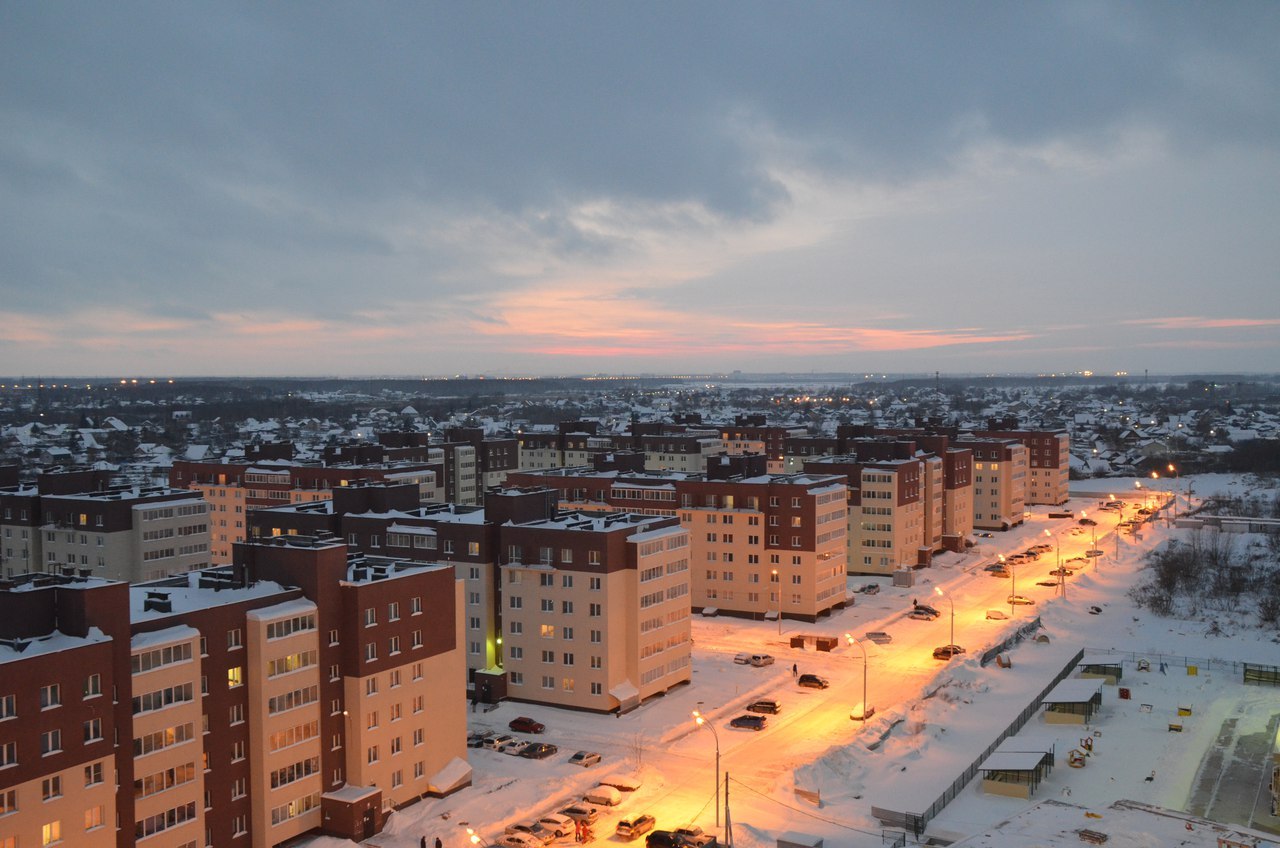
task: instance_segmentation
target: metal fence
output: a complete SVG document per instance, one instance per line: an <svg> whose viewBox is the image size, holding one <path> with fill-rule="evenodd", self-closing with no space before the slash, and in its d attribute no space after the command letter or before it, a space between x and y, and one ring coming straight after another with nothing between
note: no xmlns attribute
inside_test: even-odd
<svg viewBox="0 0 1280 848"><path fill-rule="evenodd" d="M945 808L979 772L981 763L985 761L1004 740L1017 733L1039 710L1045 698L1051 690L1072 673L1085 654L1085 650L1079 650L1044 688L992 742L959 775L945 791L924 812L910 812L890 810L873 806L871 812L882 824L892 827L899 827L918 838L923 832L929 821Z"/></svg>
<svg viewBox="0 0 1280 848"><path fill-rule="evenodd" d="M1040 616L1036 617L1018 628L1015 632L1003 641L984 652L980 659L980 665L984 667L994 660L996 656L1007 651L1011 647L1028 638L1042 626Z"/></svg>

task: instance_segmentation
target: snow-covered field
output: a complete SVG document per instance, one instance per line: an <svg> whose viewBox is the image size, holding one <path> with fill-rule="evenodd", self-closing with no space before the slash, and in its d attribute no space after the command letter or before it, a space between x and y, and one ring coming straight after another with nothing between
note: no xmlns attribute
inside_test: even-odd
<svg viewBox="0 0 1280 848"><path fill-rule="evenodd" d="M515 715L531 715L548 726L542 739L560 745L559 755L537 762L486 750L471 750L474 785L447 798L424 801L392 815L386 830L366 843L387 848L416 848L421 837L441 838L448 848L467 848L469 827L492 843L508 824L557 810L606 777L640 782L615 810L603 810L594 841L619 842L612 829L622 815L652 812L663 830L695 823L711 833L717 827L716 758L727 775L734 844L763 848L787 830L820 836L828 846L881 845L882 826L871 816L871 805L923 812L1078 652L1124 651L1128 660L1120 686L1103 685L1103 706L1088 727L1049 725L1036 713L1005 748L1055 751L1055 767L1029 800L986 795L975 778L929 825L927 833L952 841L1018 816L1044 798L1088 808L1082 828L1119 798L1181 810L1207 804L1211 811L1242 789L1214 783L1214 768L1201 768L1210 751L1231 758L1236 739L1265 732L1280 708L1277 689L1242 686L1230 662L1280 663L1278 636L1241 621L1220 621L1216 636L1207 621L1160 620L1134 607L1127 595L1147 551L1186 531L1155 521L1143 526L1141 540L1112 533L1117 520L1090 498L1067 506L1098 517L1097 546L1106 554L1067 580L1066 597L1045 582L1058 560L1071 561L1094 544L1093 531L1037 511L1023 527L979 541L966 555L942 555L911 589L892 588L886 579L851 578L851 585L880 582L879 595L858 594L856 605L815 624L762 622L695 618L693 682L620 718L508 703L472 719L472 727L502 730ZM794 635L859 636L870 630L887 630L894 640L885 646L865 642L867 700L878 712L864 725L849 720L849 709L863 700L864 669L860 649L844 644L828 654L788 646ZM1017 592L1037 602L1011 609L1005 602L1012 580L987 576L981 566L1041 541L1058 548L1015 572ZM1048 642L1024 641L1006 653L1012 667L980 666L979 655L1039 615ZM760 696L779 699L783 709L762 733L732 729L727 722ZM1244 483L1231 477L1182 480L1199 497L1216 490L1239 492ZM1134 480L1096 480L1079 484L1083 492L1113 491L1134 501ZM799 689L792 679L792 666L830 678L828 690ZM906 619L912 600L928 598L944 615L933 622ZM731 662L738 651L764 651L778 658L776 664L757 669ZM953 616L955 639L968 653L948 663L931 658L932 648L950 642ZM584 770L566 761L579 748L601 752L602 764ZM1093 746L1084 768L1068 768L1067 754L1087 737ZM709 717L713 732L696 726L689 716L696 708ZM321 837L307 843L326 848L352 843ZM1008 620L987 620L988 608L1014 613ZM1151 671L1137 671L1135 658L1149 659Z"/></svg>

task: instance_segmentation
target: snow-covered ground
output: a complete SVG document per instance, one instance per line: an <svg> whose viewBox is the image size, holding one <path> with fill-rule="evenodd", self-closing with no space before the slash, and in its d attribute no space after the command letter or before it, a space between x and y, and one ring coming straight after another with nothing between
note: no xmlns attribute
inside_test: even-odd
<svg viewBox="0 0 1280 848"><path fill-rule="evenodd" d="M508 824L557 810L603 779L621 778L641 784L615 810L603 810L594 841L619 842L612 830L621 816L650 811L664 830L695 823L710 832L717 827L716 760L727 775L734 843L745 848L765 848L786 830L821 836L828 846L881 845L883 827L871 814L871 805L921 812L997 737L1077 652L1124 651L1128 660L1119 686L1105 685L1101 709L1088 727L1048 725L1037 712L1005 748L1055 751L1055 767L1029 800L986 795L977 777L929 824L927 834L950 840L982 832L1048 798L1084 807L1079 827L1106 821L1112 801L1130 799L1179 810L1218 803L1228 789L1213 782L1213 768L1200 768L1210 751L1233 751L1234 740L1263 732L1280 707L1276 689L1242 686L1229 662L1280 663L1276 634L1239 622L1223 621L1213 636L1208 622L1158 619L1136 608L1127 597L1147 551L1186 531L1159 521L1143 525L1140 539L1112 532L1117 520L1092 498L1074 500L1066 507L1097 517L1098 562L1074 560L1095 544L1094 531L1037 510L1021 528L984 538L969 553L943 555L908 589L891 587L886 579L851 578L851 585L880 582L879 595L858 594L855 606L812 624L745 621L725 618L695 618L693 682L620 718L509 703L472 718L472 727L502 730L515 715L531 715L548 726L543 739L561 747L551 760L533 761L486 750L469 751L475 783L448 798L423 801L392 816L385 831L366 842L384 848L416 848L421 837L440 837L448 848L468 848L468 826L492 843ZM844 644L828 654L788 646L792 635L861 636L870 630L886 630L894 640L885 646L865 642L867 699L878 711L865 725L849 720L849 709L863 699L864 668L860 648ZM1048 642L1025 641L1005 652L1013 666L979 665L979 655L1039 615ZM779 699L783 709L762 733L732 729L727 722L760 696ZM1018 567L1012 580L987 576L981 566L1039 542L1055 545L1041 560ZM1244 482L1227 476L1178 481L1180 492L1241 491ZM1078 487L1087 493L1113 491L1136 505L1142 496L1131 480L1090 480ZM792 666L830 678L828 690L799 689L792 679ZM731 662L738 651L764 651L778 658L776 664L757 669ZM944 615L933 622L906 619L912 601L928 598ZM1060 560L1084 569L1066 580L1066 598L1047 574ZM576 749L599 751L604 762L586 771L566 761ZM932 649L952 639L968 652L950 663L932 659ZM1088 738L1093 746L1084 768L1068 768L1067 753ZM1036 604L1011 608L1005 602L1013 583ZM327 848L352 844L320 836L307 844ZM690 720L695 708L709 717L712 733ZM988 608L1013 613L1008 620L987 620ZM1135 658L1149 659L1152 671L1136 671ZM1118 698L1121 685L1132 693L1129 701Z"/></svg>

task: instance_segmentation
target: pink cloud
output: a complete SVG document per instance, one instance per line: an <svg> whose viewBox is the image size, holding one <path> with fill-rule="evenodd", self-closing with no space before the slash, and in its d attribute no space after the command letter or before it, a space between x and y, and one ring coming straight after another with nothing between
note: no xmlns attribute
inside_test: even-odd
<svg viewBox="0 0 1280 848"><path fill-rule="evenodd" d="M1227 329L1280 326L1280 319L1213 318L1184 316L1186 317L1170 317L1133 319L1121 322L1128 325L1150 326L1157 329L1174 330L1207 329Z"/></svg>

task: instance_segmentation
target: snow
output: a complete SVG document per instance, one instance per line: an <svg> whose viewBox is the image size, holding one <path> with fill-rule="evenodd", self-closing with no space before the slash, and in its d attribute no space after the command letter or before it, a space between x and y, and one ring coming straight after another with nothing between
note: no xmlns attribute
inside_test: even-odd
<svg viewBox="0 0 1280 848"><path fill-rule="evenodd" d="M541 739L559 745L559 755L537 762L486 750L468 750L473 785L447 797L426 800L393 814L385 831L367 842L385 848L414 848L421 836L440 837L448 848L469 848L467 826L491 844L508 824L560 809L599 783L625 778L640 783L616 808L602 809L595 842L610 838L618 818L649 811L663 830L690 824L717 831L716 764L726 773L734 843L741 848L773 848L776 839L794 830L824 840L828 846L879 846L884 829L871 807L920 813L944 795L949 800L928 823L927 834L971 846L1079 845L1082 827L1109 834L1111 846L1217 845L1211 834L1243 832L1238 826L1214 829L1196 816L1155 813L1145 804L1174 811L1223 804L1260 789L1215 782L1214 756L1236 757L1248 738L1271 733L1280 702L1275 689L1239 683L1239 661L1275 664L1280 657L1276 634L1228 617L1213 621L1160 619L1135 606L1128 596L1147 551L1193 531L1158 520L1143 524L1141 539L1113 534L1119 515L1097 509L1098 493L1052 510L1083 510L1097 518L1097 547L1105 553L1066 581L1066 593L1037 585L1057 563L1054 552L1015 569L1016 588L1037 604L1009 609L1010 581L985 575L982 565L1041 540L1046 529L1059 533L1063 562L1092 545L1092 532L1068 535L1066 520L1050 520L1039 506L1021 527L983 539L966 553L939 556L910 589L879 581L879 595L858 594L856 605L813 623L692 617L693 681L622 716L573 712L510 702L471 717L471 728L504 731L511 717L529 714L548 727ZM1030 760L1052 750L1055 764L1028 800L983 793L979 767L1011 758ZM1050 724L1030 705L1058 685L1080 698L1100 689L1103 701L1088 725ZM790 646L790 636L859 634L874 630L890 632L892 644L863 643L868 658L842 640L830 654ZM783 706L760 733L729 727L729 720L758 698L776 698ZM1115 685L1097 679L1055 678L1080 654L1093 662L1122 663L1123 675ZM1220 475L1163 482L1171 489L1202 495L1245 487L1240 479ZM955 603L935 622L906 619L912 599L932 594L937 587ZM1000 647L1012 667L979 664L983 654L1021 631L1047 636ZM1136 498L1134 480L1088 480L1081 487ZM799 689L792 678L792 667L831 679L828 690ZM931 659L932 647L950 642L950 627L967 654L947 662ZM778 662L759 668L732 662L741 651L768 652ZM849 708L863 700L863 682L875 715L865 723L849 721ZM584 770L566 761L578 749L601 752L601 764ZM317 836L307 844L325 848L351 845L343 840ZM1088 754L1083 768L1068 767L1072 748ZM978 775L954 793L953 782L967 770ZM986 620L988 609L1010 610L1009 620ZM1280 828L1280 820L1264 816L1253 824ZM695 708L709 720L702 728L689 718ZM1148 659L1150 671L1137 671L1138 659Z"/></svg>

